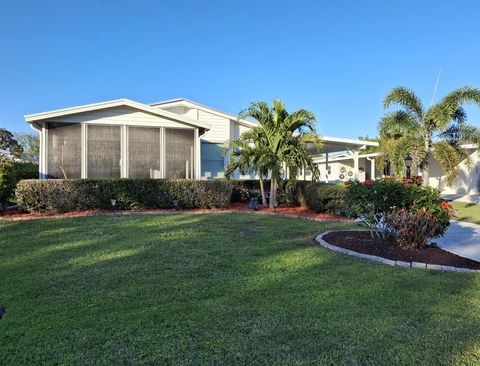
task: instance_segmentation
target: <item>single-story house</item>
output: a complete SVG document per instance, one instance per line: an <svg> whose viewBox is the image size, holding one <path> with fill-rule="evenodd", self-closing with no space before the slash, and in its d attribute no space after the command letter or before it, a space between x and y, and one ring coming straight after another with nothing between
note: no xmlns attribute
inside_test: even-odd
<svg viewBox="0 0 480 366"><path fill-rule="evenodd" d="M222 146L231 139L236 139L245 131L253 127L256 123L183 98L148 104L139 103L126 99L115 100L28 115L24 118L40 135L40 151L39 168L40 178L74 179L83 178L136 178L209 179L222 178L228 157L222 153ZM362 180L379 176L374 163L375 155L359 155L361 151L370 146L377 146L377 142L329 137L323 137L324 149L320 154L312 149L320 168L320 180L330 182L358 179ZM303 171L299 179L311 180L311 172ZM241 176L237 173L234 178L254 178L254 176Z"/></svg>

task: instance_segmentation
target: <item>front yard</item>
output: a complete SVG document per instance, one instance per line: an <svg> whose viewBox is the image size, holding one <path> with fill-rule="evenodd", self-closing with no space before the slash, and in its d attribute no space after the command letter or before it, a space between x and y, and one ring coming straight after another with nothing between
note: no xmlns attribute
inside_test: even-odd
<svg viewBox="0 0 480 366"><path fill-rule="evenodd" d="M452 206L455 210L458 216L457 219L459 220L468 222L476 224L480 224L480 205L471 203L467 203L456 201L451 202Z"/></svg>
<svg viewBox="0 0 480 366"><path fill-rule="evenodd" d="M6 315L0 321L0 364L287 364L309 363L332 364L480 364L480 275L397 268L334 254L313 245L313 235L332 228L348 228L352 224L322 223L298 219L244 214L207 214L199 215L76 218L0 224L0 306L6 307Z"/></svg>

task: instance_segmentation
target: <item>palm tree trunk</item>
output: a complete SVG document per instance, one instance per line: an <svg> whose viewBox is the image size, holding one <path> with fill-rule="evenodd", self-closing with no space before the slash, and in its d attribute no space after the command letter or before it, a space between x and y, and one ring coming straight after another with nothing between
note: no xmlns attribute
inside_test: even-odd
<svg viewBox="0 0 480 366"><path fill-rule="evenodd" d="M425 164L422 169L422 174L423 186L427 186L429 182L429 174L428 163L426 167ZM430 154L429 150L430 146L430 137L428 134L424 139L424 146L426 153L426 160L429 164Z"/></svg>
<svg viewBox="0 0 480 366"><path fill-rule="evenodd" d="M269 208L274 208L274 203L276 192L276 186L275 179L272 174L271 180L270 183L270 195L269 204Z"/></svg>
<svg viewBox="0 0 480 366"><path fill-rule="evenodd" d="M267 207L266 196L265 198L264 183L263 178L260 174L259 179L261 193L262 205L264 208Z"/></svg>

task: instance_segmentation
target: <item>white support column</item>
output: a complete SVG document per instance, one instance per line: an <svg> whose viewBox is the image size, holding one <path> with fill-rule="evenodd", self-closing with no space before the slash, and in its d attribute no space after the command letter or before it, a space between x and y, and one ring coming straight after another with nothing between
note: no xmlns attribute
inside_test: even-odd
<svg viewBox="0 0 480 366"><path fill-rule="evenodd" d="M374 180L375 180L375 158L370 158L369 161L370 159L371 171L371 179Z"/></svg>
<svg viewBox="0 0 480 366"><path fill-rule="evenodd" d="M120 168L121 178L128 178L128 129L126 125L122 125L121 128L121 155Z"/></svg>
<svg viewBox="0 0 480 366"><path fill-rule="evenodd" d="M329 173L328 175L329 170L328 159L329 155L327 151L326 153L325 158L325 165L326 169L325 178L326 183L330 182L329 181Z"/></svg>
<svg viewBox="0 0 480 366"><path fill-rule="evenodd" d="M354 175L355 179L359 179L359 156L358 152L355 151L353 154L354 171Z"/></svg>
<svg viewBox="0 0 480 366"><path fill-rule="evenodd" d="M159 142L160 160L160 164L158 168L160 173L159 172L159 177L162 178L164 178L164 137L164 127L161 127L160 130Z"/></svg>
<svg viewBox="0 0 480 366"><path fill-rule="evenodd" d="M81 178L83 179L87 178L87 130L87 126L84 122L81 125Z"/></svg>
<svg viewBox="0 0 480 366"><path fill-rule="evenodd" d="M39 178L42 179L46 179L48 176L48 163L47 159L48 155L48 129L46 123L47 122L42 122L41 135L40 153L39 160L40 160L39 165Z"/></svg>
<svg viewBox="0 0 480 366"><path fill-rule="evenodd" d="M199 129L195 127L194 134L194 175L193 179L200 179L201 177L201 143L199 135Z"/></svg>
<svg viewBox="0 0 480 366"><path fill-rule="evenodd" d="M161 130L161 178L166 178L166 132L164 127L162 127Z"/></svg>

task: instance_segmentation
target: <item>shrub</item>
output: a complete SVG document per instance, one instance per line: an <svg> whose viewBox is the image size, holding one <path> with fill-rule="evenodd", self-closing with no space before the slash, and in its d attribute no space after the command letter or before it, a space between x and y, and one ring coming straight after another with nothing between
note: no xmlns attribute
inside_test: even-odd
<svg viewBox="0 0 480 366"><path fill-rule="evenodd" d="M307 207L315 212L320 213L325 212L329 213L342 214L345 212L345 193L346 189L344 184L311 183L306 189L305 194L305 203Z"/></svg>
<svg viewBox="0 0 480 366"><path fill-rule="evenodd" d="M25 179L30 179L38 177L38 165L31 163L6 162L4 163L0 163L0 202L3 203L7 201L12 198L14 193L15 187L20 180Z"/></svg>
<svg viewBox="0 0 480 366"><path fill-rule="evenodd" d="M434 215L437 223L435 237L443 236L448 226L453 211L447 207L443 207L439 191L431 187L425 186L420 186L406 182L399 182L390 178L381 179L362 183L357 181L350 184L346 193L346 204L349 214L354 217L359 217L370 226L383 229L384 219L385 215L393 209L401 209L416 210L424 208L433 215Z"/></svg>
<svg viewBox="0 0 480 366"><path fill-rule="evenodd" d="M385 222L389 232L393 235L394 242L401 247L408 249L421 249L426 247L428 243L435 235L438 224L436 217L424 208L414 210L394 209L385 215Z"/></svg>
<svg viewBox="0 0 480 366"><path fill-rule="evenodd" d="M177 206L183 208L198 208L229 207L232 191L231 184L225 180L198 181L192 180L137 179L80 179L78 180L24 180L19 183L16 190L17 199L20 205L30 212L64 212L103 209L112 209L111 198L116 200L115 208L124 209L173 208L176 202Z"/></svg>

